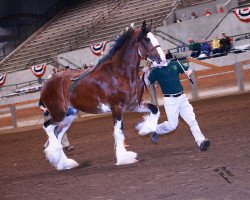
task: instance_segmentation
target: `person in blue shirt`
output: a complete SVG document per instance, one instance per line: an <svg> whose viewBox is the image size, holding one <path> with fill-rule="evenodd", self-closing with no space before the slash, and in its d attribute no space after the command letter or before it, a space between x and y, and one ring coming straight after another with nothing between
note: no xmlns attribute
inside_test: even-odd
<svg viewBox="0 0 250 200"><path fill-rule="evenodd" d="M152 143L156 144L160 135L166 134L176 129L177 128L179 115L182 117L189 126L192 134L195 140L201 151L205 151L210 146L210 142L202 133L199 126L194 113L192 105L190 104L186 94L183 93L183 87L180 81L179 74L185 73L189 78L192 72L191 68L187 67L188 66L183 66L185 72L177 61L170 61L163 66L158 66L153 68L148 77L149 83L150 85L157 81L159 84L161 89L164 96L164 105L165 111L167 115L168 120L162 123L157 125L156 131L152 133L151 138Z"/></svg>
<svg viewBox="0 0 250 200"><path fill-rule="evenodd" d="M209 58L211 51L212 51L209 43L204 39L202 39L201 50L201 54L205 54L207 58L208 56Z"/></svg>

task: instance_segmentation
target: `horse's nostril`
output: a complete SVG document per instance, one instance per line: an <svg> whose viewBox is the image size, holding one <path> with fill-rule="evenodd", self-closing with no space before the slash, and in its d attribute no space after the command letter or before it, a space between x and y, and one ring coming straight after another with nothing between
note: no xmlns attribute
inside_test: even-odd
<svg viewBox="0 0 250 200"><path fill-rule="evenodd" d="M161 59L157 59L156 63L157 61L157 64L159 64L163 61Z"/></svg>

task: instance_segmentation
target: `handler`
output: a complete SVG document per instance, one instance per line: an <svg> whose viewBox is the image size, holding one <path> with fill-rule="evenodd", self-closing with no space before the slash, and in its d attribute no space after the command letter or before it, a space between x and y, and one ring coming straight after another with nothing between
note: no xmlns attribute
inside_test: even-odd
<svg viewBox="0 0 250 200"><path fill-rule="evenodd" d="M206 151L210 144L210 141L203 136L205 135L202 134L195 116L192 105L190 104L186 94L183 93L183 87L180 81L179 75L184 73L183 68L188 77L192 74L192 69L186 66L180 66L180 63L174 61L170 61L162 66L153 65L155 66L151 72L148 78L151 85L156 81L158 82L161 88L162 92L164 96L164 105L165 111L167 115L168 121L164 121L163 123L157 125L156 132L152 132L151 139L152 143L155 144L158 142L159 135L167 134L177 128L179 115L179 113L189 126L192 134L195 140L201 151Z"/></svg>

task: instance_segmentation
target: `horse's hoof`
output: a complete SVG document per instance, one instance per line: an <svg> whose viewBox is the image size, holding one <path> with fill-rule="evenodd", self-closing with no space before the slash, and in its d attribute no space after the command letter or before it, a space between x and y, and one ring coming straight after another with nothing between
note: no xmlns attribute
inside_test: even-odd
<svg viewBox="0 0 250 200"><path fill-rule="evenodd" d="M75 161L76 160L65 158L67 159L63 159L62 162L60 162L61 160L59 162L57 165L57 170L66 170L74 168L80 165Z"/></svg>
<svg viewBox="0 0 250 200"><path fill-rule="evenodd" d="M136 158L137 157L137 153L131 151L128 151L124 152L117 157L117 161L116 165L123 165L130 164L138 162Z"/></svg>

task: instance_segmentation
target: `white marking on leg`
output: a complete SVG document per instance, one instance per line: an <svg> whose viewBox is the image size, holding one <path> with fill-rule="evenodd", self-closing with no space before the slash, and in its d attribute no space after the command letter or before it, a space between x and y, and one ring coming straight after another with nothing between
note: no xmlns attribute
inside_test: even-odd
<svg viewBox="0 0 250 200"><path fill-rule="evenodd" d="M61 140L63 136L70 126L73 121L75 117L74 115L70 115L70 116L65 117L63 121L61 123L65 126L59 134L57 139L54 133L54 128L55 130L56 125L51 125L46 128L44 127L45 130L49 138L48 139L49 142L48 145L44 151L46 155L46 157L53 166L60 170L70 169L78 166L78 163L72 159L67 158L63 150L63 148L61 144Z"/></svg>
<svg viewBox="0 0 250 200"><path fill-rule="evenodd" d="M155 132L157 127L159 116L160 118L160 112L158 108L158 112L156 114L150 113L150 114L143 117L145 119L135 127L138 131L139 135L145 135L151 132Z"/></svg>
<svg viewBox="0 0 250 200"><path fill-rule="evenodd" d="M54 127L55 129L56 125L51 125L46 128L44 126L44 129L46 132L48 136L48 146L46 147L44 151L46 155L46 157L51 164L56 167L61 157L61 154L62 146L54 134Z"/></svg>
<svg viewBox="0 0 250 200"><path fill-rule="evenodd" d="M114 127L114 134L116 149L116 155L117 161L116 165L120 165L129 164L137 162L136 157L137 157L137 153L131 151L127 151L125 148L124 143L124 139L125 141L124 135L121 128L122 122L118 120Z"/></svg>

